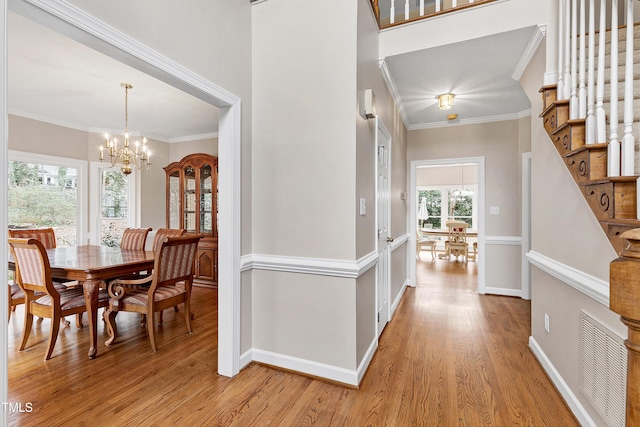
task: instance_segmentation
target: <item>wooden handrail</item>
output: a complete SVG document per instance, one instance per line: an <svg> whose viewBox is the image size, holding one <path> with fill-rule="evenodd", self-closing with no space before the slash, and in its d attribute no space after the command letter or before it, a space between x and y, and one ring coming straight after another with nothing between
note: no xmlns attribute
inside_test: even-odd
<svg viewBox="0 0 640 427"><path fill-rule="evenodd" d="M620 236L627 241L627 247L620 252L620 257L610 263L610 309L621 316L621 321L628 327L628 338L625 342L628 351L627 368L626 426L636 426L640 421L640 303L640 287L637 282L640 276L640 228L626 231Z"/></svg>
<svg viewBox="0 0 640 427"><path fill-rule="evenodd" d="M380 15L379 0L371 0L371 2L375 17L376 17L376 21L378 22L378 26L380 27Z"/></svg>
<svg viewBox="0 0 640 427"><path fill-rule="evenodd" d="M378 23L378 27L382 29L394 27L441 15L466 9L472 7L489 3L496 1L497 0L478 0L472 1L466 4L457 6L443 10L439 10L435 12L409 18L391 23L381 23L379 3L378 0L370 0ZM402 7L397 9L406 10L404 2L401 0L395 0L403 3ZM420 9L423 10L424 6Z"/></svg>

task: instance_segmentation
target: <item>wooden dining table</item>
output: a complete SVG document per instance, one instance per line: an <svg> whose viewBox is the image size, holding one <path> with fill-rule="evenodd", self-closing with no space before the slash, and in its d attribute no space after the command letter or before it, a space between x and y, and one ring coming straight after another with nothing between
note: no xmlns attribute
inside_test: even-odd
<svg viewBox="0 0 640 427"><path fill-rule="evenodd" d="M85 301L90 327L90 347L88 353L90 360L97 356L97 328L98 318L97 314L99 286L105 281L137 272L153 269L154 261L154 251L123 250L119 248L91 245L80 245L82 246L58 247L46 250L50 262L52 278L79 282L83 287ZM9 253L9 269L15 269L13 258Z"/></svg>

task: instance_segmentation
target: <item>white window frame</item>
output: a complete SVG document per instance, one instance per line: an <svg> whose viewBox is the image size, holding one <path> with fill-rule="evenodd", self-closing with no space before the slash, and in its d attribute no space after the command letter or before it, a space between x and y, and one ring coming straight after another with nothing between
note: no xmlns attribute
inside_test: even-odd
<svg viewBox="0 0 640 427"><path fill-rule="evenodd" d="M101 245L101 235L100 237L101 227L100 221L101 213L101 171L111 169L109 163L95 162L90 162L90 176L91 188L89 204L89 208L90 228L88 233L89 237L89 244L96 245ZM140 192L140 177L134 168L131 174L127 176L128 194L128 211L127 222L129 227L140 227L141 219L141 206L138 195Z"/></svg>
<svg viewBox="0 0 640 427"><path fill-rule="evenodd" d="M453 190L460 189L461 185L441 185L437 186L416 186L416 195L418 195L420 191L440 191L442 196L440 217L441 219L441 229L446 229L445 224L449 219L448 213L449 209L449 198L443 196L448 194L448 192ZM474 231L477 229L478 211L478 187L475 183L470 185L463 186L473 192L472 201L472 218L471 216L472 224L468 231Z"/></svg>
<svg viewBox="0 0 640 427"><path fill-rule="evenodd" d="M87 211L87 191L88 185L87 162L82 160L40 154L9 150L8 155L9 161L15 161L33 164L43 164L61 167L72 168L77 169L76 198L76 241L79 246L87 241L86 225Z"/></svg>

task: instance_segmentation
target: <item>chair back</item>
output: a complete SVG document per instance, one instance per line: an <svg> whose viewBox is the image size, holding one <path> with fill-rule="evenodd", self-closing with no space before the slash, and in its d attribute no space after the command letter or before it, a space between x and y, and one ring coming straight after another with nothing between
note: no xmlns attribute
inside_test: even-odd
<svg viewBox="0 0 640 427"><path fill-rule="evenodd" d="M175 237L165 237L160 241L160 245L155 257L152 283L149 290L150 296L158 287L175 285L176 283L184 281L186 287L189 293L193 278L196 252L199 241L203 235L190 235Z"/></svg>
<svg viewBox="0 0 640 427"><path fill-rule="evenodd" d="M42 242L36 239L20 239L10 238L8 242L15 261L15 281L26 294L31 296L27 299L32 299L32 292L39 292L50 295L55 298L59 298L59 294L53 285L51 274L50 265L46 249Z"/></svg>
<svg viewBox="0 0 640 427"><path fill-rule="evenodd" d="M466 231L469 225L469 224L463 221L455 220L451 220L444 223L448 228L449 232L448 234L449 244L454 244L458 243L462 244L466 243Z"/></svg>
<svg viewBox="0 0 640 427"><path fill-rule="evenodd" d="M179 229L161 228L157 230L154 239L152 249L155 253L158 251L160 244L165 237L176 237L181 236L185 233L186 229Z"/></svg>
<svg viewBox="0 0 640 427"><path fill-rule="evenodd" d="M43 244L46 249L56 248L56 237L53 228L42 228L38 229L8 229L9 238L28 239L37 239Z"/></svg>
<svg viewBox="0 0 640 427"><path fill-rule="evenodd" d="M153 229L151 228L126 228L123 233L120 245L120 248L126 250L144 250L148 233Z"/></svg>

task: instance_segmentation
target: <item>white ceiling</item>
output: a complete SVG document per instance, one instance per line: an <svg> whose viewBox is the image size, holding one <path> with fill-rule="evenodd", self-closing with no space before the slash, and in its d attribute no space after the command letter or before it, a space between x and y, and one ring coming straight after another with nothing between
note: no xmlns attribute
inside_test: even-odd
<svg viewBox="0 0 640 427"><path fill-rule="evenodd" d="M10 113L86 131L120 133L124 127L124 90L119 86L122 81L134 86L129 92L129 129L132 133L170 142L214 136L218 129L218 109L211 105L17 14L8 12L8 44L9 60L8 105ZM416 129L515 118L530 114L530 102L513 76L537 29L533 27L459 43L388 57L385 62L402 117L409 129ZM445 111L437 109L437 95L446 92L455 93L454 108ZM458 120L447 121L448 114L458 114Z"/></svg>
<svg viewBox="0 0 640 427"><path fill-rule="evenodd" d="M125 122L125 94L119 83L126 82L134 86L129 91L129 129L132 133L168 142L215 136L218 129L218 109L207 103L38 24L13 12L8 13L8 108L10 113L85 131L118 134L123 131Z"/></svg>
<svg viewBox="0 0 640 427"><path fill-rule="evenodd" d="M396 101L400 100L400 110L406 125L410 130L456 124L486 122L526 116L530 113L531 104L519 83L512 77L538 29L531 27L467 41L384 58L385 63L395 89ZM438 110L437 95L450 92L455 95L453 108L449 110ZM451 114L458 114L458 120L448 122L447 117Z"/></svg>

